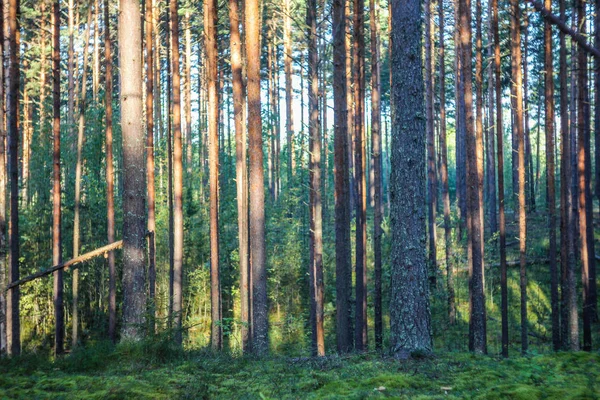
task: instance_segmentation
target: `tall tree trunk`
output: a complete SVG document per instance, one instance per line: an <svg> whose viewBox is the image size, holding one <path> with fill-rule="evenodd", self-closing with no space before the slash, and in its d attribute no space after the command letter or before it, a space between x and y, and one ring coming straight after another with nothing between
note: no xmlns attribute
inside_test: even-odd
<svg viewBox="0 0 600 400"><path fill-rule="evenodd" d="M512 104L515 118L514 125L514 136L516 136L518 144L518 175L519 237L520 269L521 318L521 347L522 353L526 353L528 348L527 305L527 295L526 288L527 284L526 275L526 222L525 163L525 146L523 112L523 81L522 68L520 23L521 19L521 11L519 2L515 0L511 0L511 22L510 26L511 42L511 65L513 88L513 95Z"/></svg>
<svg viewBox="0 0 600 400"><path fill-rule="evenodd" d="M482 201L481 197L482 191L481 182L479 174L480 154L483 150L482 141L482 132L474 127L472 79L471 67L472 63L471 48L472 44L471 25L471 0L459 0L459 20L458 24L460 45L461 69L460 73L461 79L460 85L464 88L464 104L466 140L467 200L467 214L468 246L470 255L469 276L470 311L469 338L469 350L483 354L487 353L486 336L486 319L484 281L483 252L483 224L481 210Z"/></svg>
<svg viewBox="0 0 600 400"><path fill-rule="evenodd" d="M148 264L148 294L152 309L155 310L156 270L155 237L156 226L155 207L155 170L154 147L154 59L153 38L154 34L153 15L154 7L153 0L145 0L145 36L146 58L146 160L148 211L148 217L147 226L150 233L149 240L153 242L149 245ZM155 317L154 312L151 317ZM107 48L109 43L107 39Z"/></svg>
<svg viewBox="0 0 600 400"><path fill-rule="evenodd" d="M347 0L344 5L345 9L345 17L347 22L345 26L346 32L345 40L346 52L345 63L346 69L345 73L346 79L347 113L348 153L350 180L350 220L352 217L352 210L355 209L357 201L357 191L355 173L355 131L354 124L355 116L354 93L355 87L353 83L353 61L352 52L353 48L352 41L352 23L350 22L352 17L351 12L351 8L353 1Z"/></svg>
<svg viewBox="0 0 600 400"><path fill-rule="evenodd" d="M99 85L100 63L100 58L99 54L100 48L99 33L100 29L99 20L100 11L99 0L94 0L94 15L95 23L94 34L93 77L93 98L94 102L97 102L98 89Z"/></svg>
<svg viewBox="0 0 600 400"><path fill-rule="evenodd" d="M252 278L252 343L253 351L257 354L266 354L269 348L268 335L267 273L265 262L265 223L264 190L263 147L262 132L260 83L260 31L261 21L259 9L260 0L245 0L245 9L246 45L248 84L247 83L248 99L249 175L250 179L249 186L250 194L249 198Z"/></svg>
<svg viewBox="0 0 600 400"><path fill-rule="evenodd" d="M319 61L317 51L317 20L316 15L317 4L316 0L308 0L306 20L308 32L308 74L310 83L309 102L310 155L311 159L310 180L310 206L313 229L311 233L312 237L312 257L313 262L309 267L310 300L311 306L312 350L313 354L319 356L325 356L324 329L324 295L323 272L323 232L321 180L321 140L319 114L319 90L318 67Z"/></svg>
<svg viewBox="0 0 600 400"><path fill-rule="evenodd" d="M421 1L405 1L393 0L391 4L391 42L392 96L392 164L390 186L392 203L390 212L392 237L391 260L391 297L390 301L391 353L398 358L408 358L414 351L431 352L432 345L427 265L424 243L426 232L425 211L423 207L425 198L426 142L426 126L422 116L424 112L423 103L414 99L424 97L424 87L421 57L415 55L421 54L422 27L414 22L422 19Z"/></svg>
<svg viewBox="0 0 600 400"><path fill-rule="evenodd" d="M489 116L488 115L489 127L487 134L488 152L486 158L487 163L486 165L488 192L488 207L490 223L490 235L493 236L498 230L497 203L496 176L496 158L495 133L498 128L494 120L495 110L494 96L495 92L494 81L494 69L493 65L494 55L492 18L492 12L488 12L488 17L489 28L488 37L488 59L490 60L488 82ZM488 6L491 11L493 1L489 0ZM496 111L501 113L501 110Z"/></svg>
<svg viewBox="0 0 600 400"><path fill-rule="evenodd" d="M9 275L6 267L6 256L7 252L6 241L6 185L7 181L6 158L6 133L5 124L6 120L5 105L5 79L6 75L5 64L5 2L0 3L0 283L5 286L8 282ZM9 352L7 340L8 330L7 321L8 317L7 312L7 302L10 292L1 291L0 294L0 355Z"/></svg>
<svg viewBox="0 0 600 400"><path fill-rule="evenodd" d="M283 30L284 52L284 66L285 82L286 104L286 135L288 151L288 185L290 185L292 178L295 173L294 129L294 124L292 102L293 89L292 88L292 55L291 32L291 11L290 0L284 0L284 23Z"/></svg>
<svg viewBox="0 0 600 400"><path fill-rule="evenodd" d="M191 35L191 22L190 11L186 9L185 18L185 117L186 151L186 158L187 174L191 179L193 154L192 143L192 118L191 95L191 63L192 65L191 54L192 42Z"/></svg>
<svg viewBox="0 0 600 400"><path fill-rule="evenodd" d="M53 90L53 188L52 192L53 204L53 226L52 233L53 265L57 265L62 263L61 207L61 176L60 153L61 146L60 129L60 8L59 1L55 0L52 9L52 25L53 29L52 42L53 47L52 58ZM63 296L63 274L61 269L54 272L53 296L55 319L55 354L62 354L64 347L64 319Z"/></svg>
<svg viewBox="0 0 600 400"><path fill-rule="evenodd" d="M73 239L73 258L79 257L80 241L80 215L81 187L83 164L83 152L85 128L85 112L87 104L86 100L87 84L88 48L92 23L92 8L88 8L87 27L84 40L81 88L79 103L79 114L77 142L77 159L75 171L75 187L74 210ZM79 339L78 335L79 321L78 303L79 289L79 270L74 268L73 273L72 294L73 298L72 323L72 347L76 347Z"/></svg>
<svg viewBox="0 0 600 400"><path fill-rule="evenodd" d="M206 47L208 74L208 84L209 120L208 125L209 135L210 215L211 299L211 345L214 350L221 350L223 345L222 323L222 313L219 268L219 230L218 221L219 199L219 160L218 123L219 97L217 92L218 78L217 27L217 0L208 0L206 10L205 43Z"/></svg>
<svg viewBox="0 0 600 400"><path fill-rule="evenodd" d="M467 203L466 170L466 156L465 152L466 140L466 124L464 88L461 86L463 81L462 75L462 61L459 32L459 29L455 29L455 81L458 86L456 89L456 105L455 109L456 119L456 133L455 137L456 151L456 169L456 202L458 206L457 211L459 221L458 228L458 237L461 241L466 227ZM454 2L455 21L459 20L459 1Z"/></svg>
<svg viewBox="0 0 600 400"><path fill-rule="evenodd" d="M18 169L19 161L18 147L19 137L19 127L18 122L19 110L18 106L19 100L20 75L19 66L19 50L17 45L18 27L17 17L20 6L19 0L8 0L8 65L7 110L7 130L8 158L7 162L9 182L9 212L10 216L9 225L9 258L8 281L13 282L19 279L19 257L20 251L19 244L20 240L19 227L19 173ZM8 355L15 356L19 355L21 350L20 331L20 315L19 311L20 297L20 289L16 287L8 290L7 307L7 345Z"/></svg>
<svg viewBox="0 0 600 400"><path fill-rule="evenodd" d="M145 211L145 180L146 176L144 150L145 142L142 116L143 112L142 93L142 44L141 21L139 2L135 0L121 0L119 8L119 48L121 97L120 102L122 135L123 139L123 167L124 171L123 194L123 319L121 338L127 340L141 340L144 332L142 327L145 321L146 308L145 255L145 236L146 230Z"/></svg>
<svg viewBox="0 0 600 400"><path fill-rule="evenodd" d="M577 160L579 199L578 211L579 217L580 251L582 270L583 304L583 350L591 352L592 342L591 326L593 319L594 303L592 302L595 283L595 266L594 243L591 194L590 183L591 174L590 161L590 116L587 73L587 54L584 49L578 48L578 71L577 76L578 86L577 109L578 141L578 153ZM583 0L577 0L577 10L578 24L581 33L585 35L586 30L585 13L585 6Z"/></svg>
<svg viewBox="0 0 600 400"><path fill-rule="evenodd" d="M236 181L238 216L239 257L240 261L240 288L242 332L242 351L249 351L250 339L248 326L250 322L249 284L250 280L248 236L248 181L246 160L247 156L246 145L247 136L246 127L246 109L245 86L242 68L242 62L240 28L240 21L238 0L229 0L230 37L234 118L236 137Z"/></svg>
<svg viewBox="0 0 600 400"><path fill-rule="evenodd" d="M426 115L427 141L427 150L428 194L427 198L428 210L428 230L429 258L428 262L429 266L429 281L433 288L435 287L437 271L436 230L437 190L435 158L434 105L433 79L434 79L432 62L433 56L433 41L432 32L434 23L433 18L432 6L433 2L430 0L425 0L424 11L425 9L425 36L424 40L425 46L425 79L426 95L425 99Z"/></svg>
<svg viewBox="0 0 600 400"><path fill-rule="evenodd" d="M346 31L346 0L333 0L332 15L333 49L334 129L335 199L336 292L336 335L338 352L345 353L351 351L352 345L351 298L351 280L352 276L351 265L350 220L350 189L348 127L348 105L346 72L347 68Z"/></svg>
<svg viewBox="0 0 600 400"><path fill-rule="evenodd" d="M168 324L171 329L174 321L174 296L175 286L174 263L174 209L173 205L174 201L173 192L173 112L172 89L173 76L172 75L172 59L171 55L172 47L172 42L171 38L172 32L172 21L170 17L170 9L168 6L165 13L167 30L166 36L168 37L166 47L166 82L166 107L167 116L166 120L167 130L167 195L168 221L169 227L168 231L169 241L169 313ZM203 167L203 182L202 187L206 186L205 185L204 179L205 171Z"/></svg>
<svg viewBox="0 0 600 400"><path fill-rule="evenodd" d="M364 112L365 97L364 80L364 2L360 0L354 0L354 25L353 36L354 56L353 63L354 103L354 109L355 170L354 168L357 191L356 214L356 234L355 251L356 273L355 346L357 351L367 350L367 285L366 252L367 235L366 230L366 208L367 204L366 191L366 148Z"/></svg>
<svg viewBox="0 0 600 400"><path fill-rule="evenodd" d="M75 105L75 56L74 45L75 25L74 27L75 11L74 0L68 0L68 39L69 43L68 52L68 99L67 118L67 122L69 137L73 136Z"/></svg>
<svg viewBox="0 0 600 400"><path fill-rule="evenodd" d="M558 269L556 263L556 225L555 182L554 137L554 90L552 28L549 21L544 21L544 51L545 109L546 151L547 163L546 167L548 200L549 255L551 282L552 337L554 350L557 351L561 348L560 331L559 300L558 283ZM552 0L545 0L545 7L550 10L552 6Z"/></svg>
<svg viewBox="0 0 600 400"><path fill-rule="evenodd" d="M175 333L175 344L182 345L183 281L183 257L184 253L183 226L183 164L181 122L181 96L179 52L179 45L178 0L170 0L169 5L170 9L172 66L172 84L173 152L173 270L174 277L173 294L173 310Z"/></svg>
<svg viewBox="0 0 600 400"><path fill-rule="evenodd" d="M381 350L383 343L382 296L382 249L381 244L383 232L382 228L383 212L382 151L381 124L381 109L380 60L379 23L378 0L370 0L369 4L370 12L371 66L371 132L373 167L374 208L373 243L375 283L374 305L375 317L375 345L377 350Z"/></svg>
<svg viewBox="0 0 600 400"><path fill-rule="evenodd" d="M112 42L110 35L110 0L104 0L104 31L105 53L105 107L106 131L105 136L106 177L107 187L106 191L107 199L107 241L112 244L115 240L114 191L114 172L113 149L113 112L112 108L113 90ZM109 279L109 325L108 329L109 339L114 343L116 340L116 285L117 277L114 252L109 252L108 257ZM147 116L148 127L152 122L150 112ZM152 7L152 0L147 0L147 7ZM149 269L149 281L151 284L152 269ZM150 202L148 214L150 219ZM147 198L152 199L150 192ZM152 291L149 298L152 302ZM152 257L150 263L150 267L152 267ZM150 89L147 93L153 93ZM153 153L149 150L149 154Z"/></svg>
<svg viewBox="0 0 600 400"><path fill-rule="evenodd" d="M523 24L523 78L523 108L525 147L526 188L527 205L531 211L535 210L535 178L533 167L533 162L531 144L531 134L529 126L529 115L528 76L529 32L528 34L529 16L526 8ZM538 140L539 138L539 128L538 130Z"/></svg>
<svg viewBox="0 0 600 400"><path fill-rule="evenodd" d="M561 147L561 266L562 322L563 348L575 351L579 349L579 337L577 299L575 275L576 261L574 235L575 216L573 212L573 176L571 155L573 150L571 146L572 140L569 119L569 107L567 79L567 59L566 40L564 32L559 32L560 44L560 61L559 65L560 91ZM559 1L561 19L566 22L565 0Z"/></svg>
<svg viewBox="0 0 600 400"><path fill-rule="evenodd" d="M452 255L451 229L450 212L450 202L448 182L448 167L446 113L445 58L445 54L444 33L445 29L444 10L444 4L443 0L439 0L439 56L440 62L439 81L440 93L439 97L440 105L440 137L441 169L442 194L444 209L444 226L446 277L447 280L448 312L449 323L453 325L455 323L456 315L455 296L453 274L451 261Z"/></svg>

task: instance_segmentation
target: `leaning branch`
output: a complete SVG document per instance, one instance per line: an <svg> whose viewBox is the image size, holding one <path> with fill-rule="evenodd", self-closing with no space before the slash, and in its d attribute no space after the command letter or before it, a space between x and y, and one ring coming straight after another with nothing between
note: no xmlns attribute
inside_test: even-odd
<svg viewBox="0 0 600 400"><path fill-rule="evenodd" d="M568 27L560 18L553 14L552 14L550 10L546 9L540 1L532 0L526 0L539 12L540 12L543 17L552 24L557 26L559 30L568 35L583 49L595 57L600 59L600 50L590 45L587 41L585 37L574 30Z"/></svg>
<svg viewBox="0 0 600 400"><path fill-rule="evenodd" d="M122 247L124 241L120 240L89 252L63 263L53 266L49 269L43 270L13 282L6 286L3 291L5 291L44 276L51 274L57 270L66 269L89 260L98 256Z"/></svg>

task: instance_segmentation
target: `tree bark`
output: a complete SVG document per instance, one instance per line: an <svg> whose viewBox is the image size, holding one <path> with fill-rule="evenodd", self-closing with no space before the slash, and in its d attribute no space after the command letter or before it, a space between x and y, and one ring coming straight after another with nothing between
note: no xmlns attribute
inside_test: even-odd
<svg viewBox="0 0 600 400"><path fill-rule="evenodd" d="M346 353L352 350L352 330L350 297L351 289L351 254L350 231L350 190L348 126L348 105L346 72L347 68L346 29L346 20L345 16L346 0L333 0L332 12L333 52L334 125L335 203L336 292L336 328L337 350L341 353Z"/></svg>
<svg viewBox="0 0 600 400"><path fill-rule="evenodd" d="M515 118L514 125L514 130L517 141L518 180L519 234L520 272L521 316L521 347L522 353L526 353L528 348L527 323L527 295L526 288L527 284L526 273L526 207L525 180L525 146L523 112L523 93L522 89L523 85L521 47L521 32L520 34L521 12L519 2L515 0L511 0L511 8L512 12L510 29L511 39L511 65L513 88L513 95L512 104Z"/></svg>
<svg viewBox="0 0 600 400"><path fill-rule="evenodd" d="M184 234L183 229L183 165L181 119L181 96L179 50L178 0L170 0L169 4L170 10L171 31L172 93L173 151L173 274L174 278L173 291L173 313L175 333L175 342L179 347L182 343L183 281Z"/></svg>
<svg viewBox="0 0 600 400"><path fill-rule="evenodd" d="M265 223L263 149L261 111L260 78L260 31L261 21L259 9L260 0L245 0L246 52L247 58L248 126L249 148L249 177L250 238L252 274L252 343L253 351L259 355L267 354L269 349L268 334L267 274L265 262Z"/></svg>
<svg viewBox="0 0 600 400"><path fill-rule="evenodd" d="M291 11L290 0L284 0L284 23L283 30L284 52L284 66L285 82L286 104L286 135L288 151L288 185L290 185L292 178L295 173L295 161L294 138L294 124L292 104L292 97L293 93L292 84L292 55L291 32Z"/></svg>
<svg viewBox="0 0 600 400"><path fill-rule="evenodd" d="M407 358L416 352L431 352L432 346L427 265L425 250L426 226L424 204L425 200L426 128L423 116L425 111L422 101L424 93L421 52L422 27L414 21L420 21L422 17L420 0L406 1L393 0L391 4L391 42L392 96L392 165L390 181L391 199L390 213L392 238L391 259L391 297L390 301L391 353L398 358Z"/></svg>
<svg viewBox="0 0 600 400"><path fill-rule="evenodd" d="M5 82L6 75L5 62L5 2L0 3L0 279L3 285L7 285L9 276L6 263L7 259L6 226L6 186L7 180L6 157L6 132L5 125L6 121L5 104L6 99ZM3 291L0 295L0 355L6 354L9 350L7 341L8 329L7 322L8 318L7 311L7 306L8 296Z"/></svg>
<svg viewBox="0 0 600 400"><path fill-rule="evenodd" d="M142 45L141 22L139 3L135 0L121 0L119 8L119 39L121 124L123 141L123 167L124 171L123 194L123 239L124 243L123 258L123 321L121 337L126 340L140 340L143 336L143 325L145 321L146 309L145 248L146 223L145 218L146 176L144 150L145 145L143 124L142 83Z"/></svg>
<svg viewBox="0 0 600 400"><path fill-rule="evenodd" d="M55 0L52 9L52 25L53 29L52 42L53 47L52 58L53 90L53 188L52 192L53 204L53 224L52 233L53 263L55 265L62 263L61 207L61 165L60 152L61 148L60 125L60 8L59 1ZM55 319L55 354L61 354L64 349L64 319L63 296L63 277L62 270L54 271L53 296Z"/></svg>

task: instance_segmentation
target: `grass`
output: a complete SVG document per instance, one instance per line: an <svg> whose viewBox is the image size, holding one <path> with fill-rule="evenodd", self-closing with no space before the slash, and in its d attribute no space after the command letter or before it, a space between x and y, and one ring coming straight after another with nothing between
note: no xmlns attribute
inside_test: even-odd
<svg viewBox="0 0 600 400"><path fill-rule="evenodd" d="M127 398L162 399L182 398L249 399L311 398L338 399L384 398L415 399L423 398L530 399L600 399L600 355L593 353L561 353L504 359L460 353L439 353L430 358L406 361L387 359L373 353L345 357L331 356L322 359L278 357L255 359L200 351L178 352L164 344L148 343L113 346L106 343L100 343L54 360L34 355L0 362L0 398L29 399L35 398L64 399L118 399Z"/></svg>

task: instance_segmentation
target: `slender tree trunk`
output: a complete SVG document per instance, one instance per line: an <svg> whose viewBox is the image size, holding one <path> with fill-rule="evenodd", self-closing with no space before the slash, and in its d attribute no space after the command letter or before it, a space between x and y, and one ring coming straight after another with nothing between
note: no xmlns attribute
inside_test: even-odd
<svg viewBox="0 0 600 400"><path fill-rule="evenodd" d="M495 133L498 128L494 120L495 110L494 95L495 91L494 84L494 70L493 66L494 54L493 40L492 17L492 13L489 11L488 16L489 29L488 36L489 45L488 50L488 59L490 60L488 82L489 116L488 115L489 127L487 134L488 151L486 159L487 182L489 190L488 193L488 205L490 224L490 236L493 236L498 230L497 203L496 176L496 158ZM491 11L491 0L490 0L488 4ZM501 110L496 111L501 113Z"/></svg>
<svg viewBox="0 0 600 400"><path fill-rule="evenodd" d="M78 257L80 245L80 215L81 187L83 164L83 152L85 128L85 112L87 105L86 97L87 87L88 47L92 22L92 8L90 7L88 11L87 22L87 27L84 40L83 55L83 60L81 88L79 103L79 114L77 144L77 159L75 173L75 188L74 211L73 238L73 258ZM73 274L72 292L73 300L72 323L72 347L76 347L79 340L78 334L79 322L78 302L79 290L79 269L74 269Z"/></svg>
<svg viewBox="0 0 600 400"><path fill-rule="evenodd" d="M146 178L144 150L145 142L142 116L143 112L142 93L142 45L141 18L139 4L136 0L121 0L119 8L119 46L121 102L121 123L123 139L123 167L124 171L123 192L123 321L121 337L126 340L140 340L143 336L143 327L146 313L145 242L146 225L145 216Z"/></svg>
<svg viewBox="0 0 600 400"><path fill-rule="evenodd" d="M324 295L323 272L323 236L321 168L321 140L319 114L319 90L318 67L319 61L317 51L317 0L310 0L307 4L307 13L306 18L308 42L308 73L310 85L309 100L310 157L312 166L310 172L310 204L313 229L311 233L312 237L312 263L309 269L309 278L311 298L312 351L314 355L325 356L324 331Z"/></svg>
<svg viewBox="0 0 600 400"><path fill-rule="evenodd" d="M260 355L268 353L269 348L268 335L267 273L265 262L265 229L264 184L263 149L261 111L260 80L260 31L261 21L259 9L260 0L245 0L245 23L248 84L247 83L248 101L249 172L250 180L249 184L250 234L251 261L252 269L252 346L255 353Z"/></svg>
<svg viewBox="0 0 600 400"><path fill-rule="evenodd" d="M170 8L167 6L166 13L167 36L166 53L166 66L167 68L166 91L167 133L167 191L167 201L169 225L168 233L169 239L169 313L168 324L171 329L174 319L174 299L175 286L174 263L174 218L173 175L173 112L172 89L173 78L172 73L172 56L171 58L172 42L171 38L172 32L172 21L170 17ZM206 186L204 180L205 170L203 167L203 187Z"/></svg>
<svg viewBox="0 0 600 400"><path fill-rule="evenodd" d="M246 109L245 86L242 68L242 62L240 28L240 21L238 0L229 0L230 36L233 95L234 120L236 135L236 180L238 215L238 225L240 272L240 287L242 331L242 347L244 352L249 350L250 339L248 326L250 322L249 286L249 274L248 221L248 182L246 159L246 142L247 138L246 127Z"/></svg>
<svg viewBox="0 0 600 400"><path fill-rule="evenodd" d="M291 11L290 0L284 0L284 23L283 30L284 52L284 66L285 82L286 104L286 135L288 151L288 185L290 185L292 178L295 173L295 161L294 138L294 124L292 102L293 89L292 88L292 55L291 32Z"/></svg>
<svg viewBox="0 0 600 400"><path fill-rule="evenodd" d="M556 263L556 225L555 182L554 137L554 90L552 28L548 20L544 22L544 67L545 73L544 77L545 83L545 115L546 153L547 163L546 167L548 199L549 256L551 283L552 338L554 350L557 351L561 348L560 331L559 300L558 283L558 269ZM552 6L552 0L545 0L545 7L550 10Z"/></svg>
<svg viewBox="0 0 600 400"><path fill-rule="evenodd" d="M448 313L449 322L453 325L455 323L456 313L454 283L451 260L452 256L451 228L450 213L450 201L448 183L448 165L446 121L446 95L445 76L446 72L445 67L445 55L444 32L445 28L443 0L439 0L439 30L440 34L439 43L439 52L440 66L439 79L440 95L439 99L440 103L440 138L441 168L442 194L444 209L444 227L445 249L445 259L447 279Z"/></svg>
<svg viewBox="0 0 600 400"><path fill-rule="evenodd" d="M173 288L173 310L175 333L175 343L180 346L182 342L183 282L183 258L184 254L183 227L183 180L181 118L180 78L178 16L178 0L169 0L171 26L172 78L172 86L173 150L173 264L174 283Z"/></svg>
<svg viewBox="0 0 600 400"><path fill-rule="evenodd" d="M382 155L381 120L380 52L378 12L379 0L370 0L369 5L370 9L371 69L371 133L373 166L374 210L373 244L375 282L374 306L375 316L375 345L377 350L381 350L383 343L382 296L382 251L381 244L383 232L382 228L383 212Z"/></svg>
<svg viewBox="0 0 600 400"><path fill-rule="evenodd" d="M357 199L357 192L355 172L355 130L354 126L355 118L354 93L355 87L352 80L353 76L352 38L351 7L353 1L347 0L345 3L345 17L347 22L345 26L346 32L345 41L346 51L345 64L346 68L345 75L346 78L347 112L348 153L350 180L350 220L352 217L352 210L355 210Z"/></svg>
<svg viewBox="0 0 600 400"><path fill-rule="evenodd" d="M62 263L61 207L61 173L60 148L61 150L60 137L60 8L59 1L55 0L52 9L52 24L53 30L52 41L53 49L52 56L53 90L53 186L52 194L53 202L53 227L52 231L53 265L57 265ZM53 293L55 320L55 354L62 354L64 347L64 328L63 287L63 277L62 270L58 270L53 273L54 278Z"/></svg>
<svg viewBox="0 0 600 400"><path fill-rule="evenodd" d="M466 140L467 198L467 213L468 245L470 254L469 277L470 309L469 340L469 350L483 354L487 353L486 336L486 319L484 281L483 250L483 224L481 210L481 198L482 190L479 172L479 153L483 151L482 140L482 132L474 128L471 58L472 37L471 32L471 0L459 0L459 31L461 66L461 80L460 84L464 89L464 104Z"/></svg>
<svg viewBox="0 0 600 400"><path fill-rule="evenodd" d="M6 158L6 133L5 124L6 120L5 107L5 79L6 75L5 64L5 2L0 3L0 281L2 285L8 284L8 274L6 262L7 249L6 244L6 185L7 181ZM8 328L7 302L10 292L1 291L0 294L0 355L6 354L9 350L7 340Z"/></svg>
<svg viewBox="0 0 600 400"><path fill-rule="evenodd" d="M107 190L107 242L112 244L115 240L114 192L114 172L113 149L113 112L112 108L113 90L112 42L110 35L110 4L109 0L104 0L104 34L105 56L105 114L106 124L105 141L106 173ZM108 254L109 282L109 326L108 330L109 338L113 343L116 342L116 283L117 279L115 261L115 254L111 250ZM151 114L147 114L147 123L151 126ZM147 0L147 7L152 7L152 0ZM152 270L149 270L150 279L152 275ZM146 93L152 93L151 89ZM150 218L150 207L149 209L149 220ZM149 298L152 300L152 293ZM147 195L151 199L150 194Z"/></svg>
<svg viewBox="0 0 600 400"><path fill-rule="evenodd" d="M456 202L458 206L457 211L459 221L458 230L458 237L461 241L466 227L467 203L466 170L466 156L465 152L466 140L466 132L465 127L466 125L464 89L461 85L463 81L462 74L462 60L459 33L459 29L455 29L455 81L459 86L456 90L456 107L455 111L456 117L456 161ZM454 1L455 21L459 20L459 1Z"/></svg>
<svg viewBox="0 0 600 400"><path fill-rule="evenodd" d="M153 242L149 245L148 264L148 293L152 308L155 309L156 271L155 236L156 227L155 206L155 171L154 148L154 71L154 60L153 37L154 33L153 18L153 13L154 9L153 0L145 0L145 36L146 58L146 171L147 175L148 219L147 224L148 230L151 234L148 239Z"/></svg>
<svg viewBox="0 0 600 400"><path fill-rule="evenodd" d="M514 98L512 102L515 118L514 129L518 144L518 179L519 231L520 273L521 317L521 347L522 353L526 353L528 348L527 305L527 295L526 288L527 284L526 275L526 204L525 181L525 146L523 112L523 83L522 68L520 23L521 17L521 11L519 2L515 0L511 0L511 11L512 11L510 28L511 38L511 66Z"/></svg>
<svg viewBox="0 0 600 400"><path fill-rule="evenodd" d="M69 137L73 136L75 105L75 63L74 42L75 28L74 23L75 11L74 0L68 0L68 38L69 42L68 53L68 99L67 122Z"/></svg>
<svg viewBox="0 0 600 400"><path fill-rule="evenodd" d="M529 42L529 35L528 31L529 21L529 16L526 8L523 24L523 95L523 111L524 125L525 147L526 188L526 194L527 198L526 203L531 211L535 211L535 177L533 169L533 162L531 144L531 134L529 126L529 113L528 78L528 64ZM539 138L539 128L538 130L538 140Z"/></svg>
<svg viewBox="0 0 600 400"><path fill-rule="evenodd" d="M398 358L409 358L414 351L430 352L432 348L427 262L424 246L426 229L424 204L425 196L426 142L423 102L413 100L424 96L424 87L421 58L415 55L421 54L422 27L416 22L422 19L421 2L417 0L407 1L393 0L391 4L391 43L392 97L392 164L390 186L392 203L390 212L392 237L391 260L391 296L390 301L391 353Z"/></svg>
<svg viewBox="0 0 600 400"><path fill-rule="evenodd" d="M567 79L567 61L566 38L564 33L560 31L560 61L559 66L560 88L561 148L561 256L562 278L561 286L562 302L562 320L563 348L575 351L579 350L579 335L577 301L575 274L576 262L574 233L575 217L573 210L573 196L572 145L572 138L569 119L569 107ZM559 0L561 20L566 21L565 0Z"/></svg>
<svg viewBox="0 0 600 400"><path fill-rule="evenodd" d="M192 169L193 152L192 145L192 118L191 95L191 50L192 46L191 31L191 22L190 11L186 9L185 18L185 112L186 156L187 175L191 177Z"/></svg>
<svg viewBox="0 0 600 400"><path fill-rule="evenodd" d="M19 127L18 122L19 110L18 106L20 81L19 60L19 50L17 45L18 27L17 16L19 12L20 5L18 0L8 0L8 65L7 110L7 132L8 158L7 162L9 182L9 212L10 216L9 225L9 258L8 281L13 282L19 279L19 257L20 252L19 245L20 240L19 227L19 173L18 169L19 161L18 147L19 137ZM20 331L20 314L19 310L20 298L20 289L16 287L8 290L7 305L7 346L9 356L18 356L21 350Z"/></svg>
<svg viewBox="0 0 600 400"><path fill-rule="evenodd" d="M591 352L592 338L593 305L592 300L595 275L593 271L595 267L594 242L590 180L591 171L589 158L590 154L590 116L587 73L587 53L579 47L578 52L578 65L577 74L578 86L577 109L578 141L578 153L577 160L579 199L578 203L580 248L582 271L583 303L583 350ZM585 35L586 28L585 15L585 6L583 0L578 0L577 7L578 24L581 33Z"/></svg>
<svg viewBox="0 0 600 400"><path fill-rule="evenodd" d="M353 61L354 103L355 109L354 114L355 166L354 170L357 190L356 215L356 235L355 250L356 274L355 347L357 351L367 350L367 280L366 257L367 242L366 223L366 208L367 204L366 187L366 148L364 108L365 101L364 54L364 2L360 0L354 0L354 28L353 35L354 57Z"/></svg>
<svg viewBox="0 0 600 400"><path fill-rule="evenodd" d="M100 49L99 32L100 31L99 18L100 11L99 0L94 0L94 17L95 21L94 36L93 77L93 98L94 102L97 102L98 89L99 85L100 63L100 58L99 53Z"/></svg>
<svg viewBox="0 0 600 400"><path fill-rule="evenodd" d="M425 12L425 76L426 98L425 106L426 110L427 148L428 195L427 199L428 209L428 231L429 257L428 261L429 267L429 281L433 289L436 284L437 267L436 234L437 187L435 161L435 142L434 119L434 91L433 78L434 80L432 60L433 56L432 32L434 23L433 18L432 6L433 2L430 0L425 0L424 10Z"/></svg>
<svg viewBox="0 0 600 400"><path fill-rule="evenodd" d="M351 254L350 231L350 189L348 127L348 105L346 73L347 69L346 30L346 20L345 16L346 0L333 0L332 13L333 51L334 129L335 198L336 284L336 328L337 350L341 353L348 353L352 347L352 330L350 298L351 288Z"/></svg>
<svg viewBox="0 0 600 400"><path fill-rule="evenodd" d="M206 10L205 42L206 47L208 74L209 136L210 214L211 286L211 345L214 350L221 350L223 345L222 329L221 325L222 315L219 269L219 233L218 220L219 198L219 160L218 123L219 97L217 92L218 78L217 29L217 0L208 0Z"/></svg>

